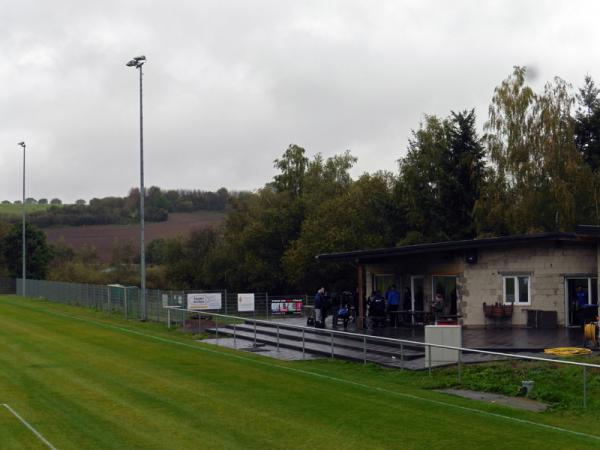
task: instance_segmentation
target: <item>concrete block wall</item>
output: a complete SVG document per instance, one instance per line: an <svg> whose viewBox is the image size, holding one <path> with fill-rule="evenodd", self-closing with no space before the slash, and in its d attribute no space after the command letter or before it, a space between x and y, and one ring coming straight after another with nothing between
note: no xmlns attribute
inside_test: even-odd
<svg viewBox="0 0 600 450"><path fill-rule="evenodd" d="M514 247L481 249L477 264L464 265L463 279L466 287L462 293L461 310L464 324L468 326L484 326L486 322L483 312L483 303L491 304L503 302L503 275L530 275L531 305L514 306L512 326L525 326L527 322L527 309L550 310L557 311L559 325L565 325L565 277L571 275L593 275L597 273L597 251L595 246L566 243L556 243L540 242Z"/></svg>
<svg viewBox="0 0 600 450"><path fill-rule="evenodd" d="M600 262L600 248L594 244L559 242L538 242L502 247L495 247L478 250L478 261L474 264L466 264L464 251L442 254L408 255L387 264L366 264L367 288L370 288L370 274L397 274L402 281L402 288L410 285L410 276L424 275L425 310L428 310L432 294L432 275L452 275L457 277L458 308L465 326L483 326L487 324L483 312L483 303L491 304L503 302L503 275L530 275L531 305L514 306L512 321L505 323L515 326L525 326L527 322L527 309L548 310L557 311L558 323L563 326L565 322L565 276L597 276Z"/></svg>

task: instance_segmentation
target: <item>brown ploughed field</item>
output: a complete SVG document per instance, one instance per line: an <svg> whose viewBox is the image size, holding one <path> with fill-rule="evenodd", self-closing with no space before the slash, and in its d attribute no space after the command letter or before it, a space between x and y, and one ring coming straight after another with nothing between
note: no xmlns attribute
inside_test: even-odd
<svg viewBox="0 0 600 450"><path fill-rule="evenodd" d="M49 243L57 243L62 238L66 244L76 248L86 245L96 246L100 259L106 262L110 261L113 245L116 240L121 243L130 242L135 246L139 246L140 236L139 223L129 225L96 225L73 227L61 227L45 229ZM145 237L146 245L157 238L173 238L179 236L187 236L191 230L219 225L224 221L226 214L210 211L200 211L191 213L170 213L168 221L164 222L145 224Z"/></svg>

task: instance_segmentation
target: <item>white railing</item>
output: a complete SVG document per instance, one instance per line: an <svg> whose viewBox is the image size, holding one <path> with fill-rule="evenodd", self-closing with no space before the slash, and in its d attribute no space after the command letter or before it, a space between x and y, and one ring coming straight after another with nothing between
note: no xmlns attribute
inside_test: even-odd
<svg viewBox="0 0 600 450"><path fill-rule="evenodd" d="M374 341L387 342L399 345L402 368L404 364L404 346L427 348L428 368L429 376L432 372L432 365L431 348L454 350L458 352L457 370L458 382L461 383L462 369L462 353L471 353L501 357L507 359L514 359L543 362L581 367L583 372L583 407L587 408L587 368L600 369L600 365L589 363L539 357L535 356L484 350L463 347L459 347L387 337L370 335L361 333L319 328L276 322L276 346L279 351L280 329L295 329L301 331L302 345L302 354L304 358L306 351L306 333L330 335L331 351L331 357L335 358L334 336L342 336L356 340L362 339L363 347L363 363L367 364L367 341ZM256 324L263 324L273 327L273 321L238 316L222 314L204 310L191 310L179 307L167 306L167 322L169 329L171 325L171 315L173 311L178 311L183 314L197 314L211 317L216 319L221 318L234 322L230 324L233 328L234 344L237 339L236 320L254 324L254 341L256 345L257 335ZM215 320L216 337L218 338L218 320Z"/></svg>

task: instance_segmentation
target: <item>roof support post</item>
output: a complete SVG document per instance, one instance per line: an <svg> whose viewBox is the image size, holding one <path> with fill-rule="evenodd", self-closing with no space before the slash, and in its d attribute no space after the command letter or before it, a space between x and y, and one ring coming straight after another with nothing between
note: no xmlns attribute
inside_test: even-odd
<svg viewBox="0 0 600 450"><path fill-rule="evenodd" d="M364 272L362 264L359 263L357 266L358 286L358 314L357 329L363 329L365 321L364 320L364 302L365 304L364 295L364 281L363 276Z"/></svg>
<svg viewBox="0 0 600 450"><path fill-rule="evenodd" d="M597 287L600 288L600 243L596 244L597 250L597 265L596 269L597 281ZM589 298L591 299L591 291L589 294ZM565 284L565 290L567 289L566 285L566 281ZM600 293L600 290L596 291Z"/></svg>

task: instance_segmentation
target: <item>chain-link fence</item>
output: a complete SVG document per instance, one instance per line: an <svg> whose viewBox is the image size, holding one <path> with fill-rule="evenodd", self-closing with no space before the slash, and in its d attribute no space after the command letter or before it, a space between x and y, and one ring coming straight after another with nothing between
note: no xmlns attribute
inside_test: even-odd
<svg viewBox="0 0 600 450"><path fill-rule="evenodd" d="M0 277L0 294L15 294L16 292L16 281L15 279Z"/></svg>
<svg viewBox="0 0 600 450"><path fill-rule="evenodd" d="M240 300L239 293L224 290L206 291L196 290L184 291L146 290L146 311L148 320L159 322L166 322L167 318L165 307L172 306L187 308L188 294L216 294L219 307L210 308L212 312L223 314L234 314L239 316L266 319L286 317L296 317L302 315L310 297L305 294L294 294L273 296L265 292L245 293L253 295L254 301L254 311L240 311L238 305ZM112 313L121 313L125 319L137 319L142 317L142 312L139 288L135 286L111 285L99 285L28 279L26 283L26 296L43 298L55 302L91 308ZM22 296L22 279L7 281L7 293L16 293ZM8 281L12 281L12 292ZM2 279L0 279L0 290L2 287Z"/></svg>

